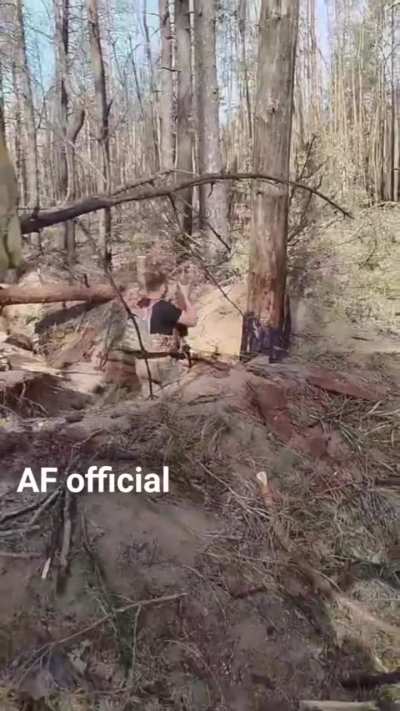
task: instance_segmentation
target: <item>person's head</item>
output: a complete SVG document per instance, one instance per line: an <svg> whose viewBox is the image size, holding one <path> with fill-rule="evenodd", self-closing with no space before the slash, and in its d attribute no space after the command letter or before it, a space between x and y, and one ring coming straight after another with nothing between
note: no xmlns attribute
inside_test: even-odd
<svg viewBox="0 0 400 711"><path fill-rule="evenodd" d="M168 290L167 278L165 274L157 269L152 269L150 268L145 271L144 278L144 283L145 291L147 296L160 297L165 296Z"/></svg>

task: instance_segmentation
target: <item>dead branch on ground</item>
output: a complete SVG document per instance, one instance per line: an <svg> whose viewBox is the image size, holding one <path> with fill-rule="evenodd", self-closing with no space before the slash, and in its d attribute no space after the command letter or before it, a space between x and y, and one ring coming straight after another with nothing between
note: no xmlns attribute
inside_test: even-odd
<svg viewBox="0 0 400 711"><path fill-rule="evenodd" d="M115 614L120 615L134 609L148 607L152 605L163 604L169 602L174 602L188 595L186 593L178 593L155 598L133 602L121 608L118 608L100 618L91 624L78 630L63 638L45 644L36 651L18 670L22 673L16 681L16 686L20 686L29 674L34 668L44 657L58 648L64 647L94 631L106 623Z"/></svg>

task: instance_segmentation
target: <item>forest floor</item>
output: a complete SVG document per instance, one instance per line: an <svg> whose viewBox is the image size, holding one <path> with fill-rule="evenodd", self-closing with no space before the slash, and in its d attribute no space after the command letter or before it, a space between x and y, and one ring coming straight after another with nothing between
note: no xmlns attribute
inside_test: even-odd
<svg viewBox="0 0 400 711"><path fill-rule="evenodd" d="M271 365L261 356L245 366L235 361L245 294L242 277L232 277L223 287L235 306L214 286L203 289L199 297L201 320L191 339L193 347L209 354L220 353L218 363L196 363L177 385L169 387L154 401L141 402L133 398L107 405L74 390L55 370L32 365L36 380L4 392L0 437L2 472L0 495L0 708L5 711L118 711L190 711L293 711L299 699L375 699L378 693L347 684L350 674L391 671L399 667L400 631L398 624L400 597L400 349L392 294L380 288L378 312L375 295L367 297L371 312L358 312L334 294L344 294L342 282L334 289L311 267L301 297L294 301L295 346L290 359L282 365ZM113 472L156 471L169 465L171 486L168 495L81 494L71 497L62 486L62 476L71 471L85 472L91 464L112 466ZM46 495L15 491L25 466L37 472L40 466L57 466L61 483ZM322 239L338 239L327 230ZM310 264L317 259L315 245Z"/></svg>

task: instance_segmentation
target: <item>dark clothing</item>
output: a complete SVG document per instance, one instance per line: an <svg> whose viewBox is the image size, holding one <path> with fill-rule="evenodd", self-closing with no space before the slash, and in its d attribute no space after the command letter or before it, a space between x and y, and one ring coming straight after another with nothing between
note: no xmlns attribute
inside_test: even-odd
<svg viewBox="0 0 400 711"><path fill-rule="evenodd" d="M173 335L174 329L176 329L181 337L187 336L187 328L183 325L177 323L183 311L170 302L162 299L153 305L150 327L151 334L169 335ZM139 307L144 308L150 304L150 300L148 298L144 298L138 303Z"/></svg>

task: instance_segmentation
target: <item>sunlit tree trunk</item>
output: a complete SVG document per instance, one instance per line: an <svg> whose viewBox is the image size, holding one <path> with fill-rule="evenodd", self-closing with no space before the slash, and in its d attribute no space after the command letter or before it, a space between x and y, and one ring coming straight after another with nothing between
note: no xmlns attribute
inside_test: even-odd
<svg viewBox="0 0 400 711"><path fill-rule="evenodd" d="M195 0L194 5L195 53L196 66L198 151L198 160L200 173L221 172L223 165L219 126L219 94L217 78L216 55L216 0ZM212 254L220 253L224 249L220 241L227 242L228 236L228 207L226 186L220 183L213 186L212 190L207 186L200 188L200 213L201 225L207 237L207 250Z"/></svg>
<svg viewBox="0 0 400 711"><path fill-rule="evenodd" d="M160 147L161 169L166 170L172 169L173 165L173 123L172 119L173 101L173 78L172 55L172 35L169 4L169 0L159 0L160 28L161 43L160 60Z"/></svg>
<svg viewBox="0 0 400 711"><path fill-rule="evenodd" d="M193 161L192 98L193 94L192 87L192 65L191 30L189 0L176 0L175 6L176 56L177 84L177 129L176 152L177 156L176 165L178 179L186 179L193 170ZM182 206L179 212L183 231L190 234L192 229L192 197L193 191L191 188L181 194Z"/></svg>
<svg viewBox="0 0 400 711"><path fill-rule="evenodd" d="M98 184L99 191L103 193L108 192L111 187L109 122L110 106L107 99L106 77L100 33L100 27L97 0L87 0L91 62L95 88L95 97L97 120L97 135L100 152L101 168ZM100 243L104 256L104 265L111 266L112 255L111 246L111 210L108 208L102 211L100 219Z"/></svg>
<svg viewBox="0 0 400 711"><path fill-rule="evenodd" d="M261 9L255 113L254 170L260 173L268 173L286 181L289 175L293 109L294 77L299 14L299 0L281 0L278 10L275 0L263 0ZM283 335L285 323L286 255L287 240L289 189L284 185L275 186L264 182L258 182L255 188L253 221L249 270L247 311L244 318L241 350L242 354L269 353L273 360L278 354L277 348L285 346Z"/></svg>

